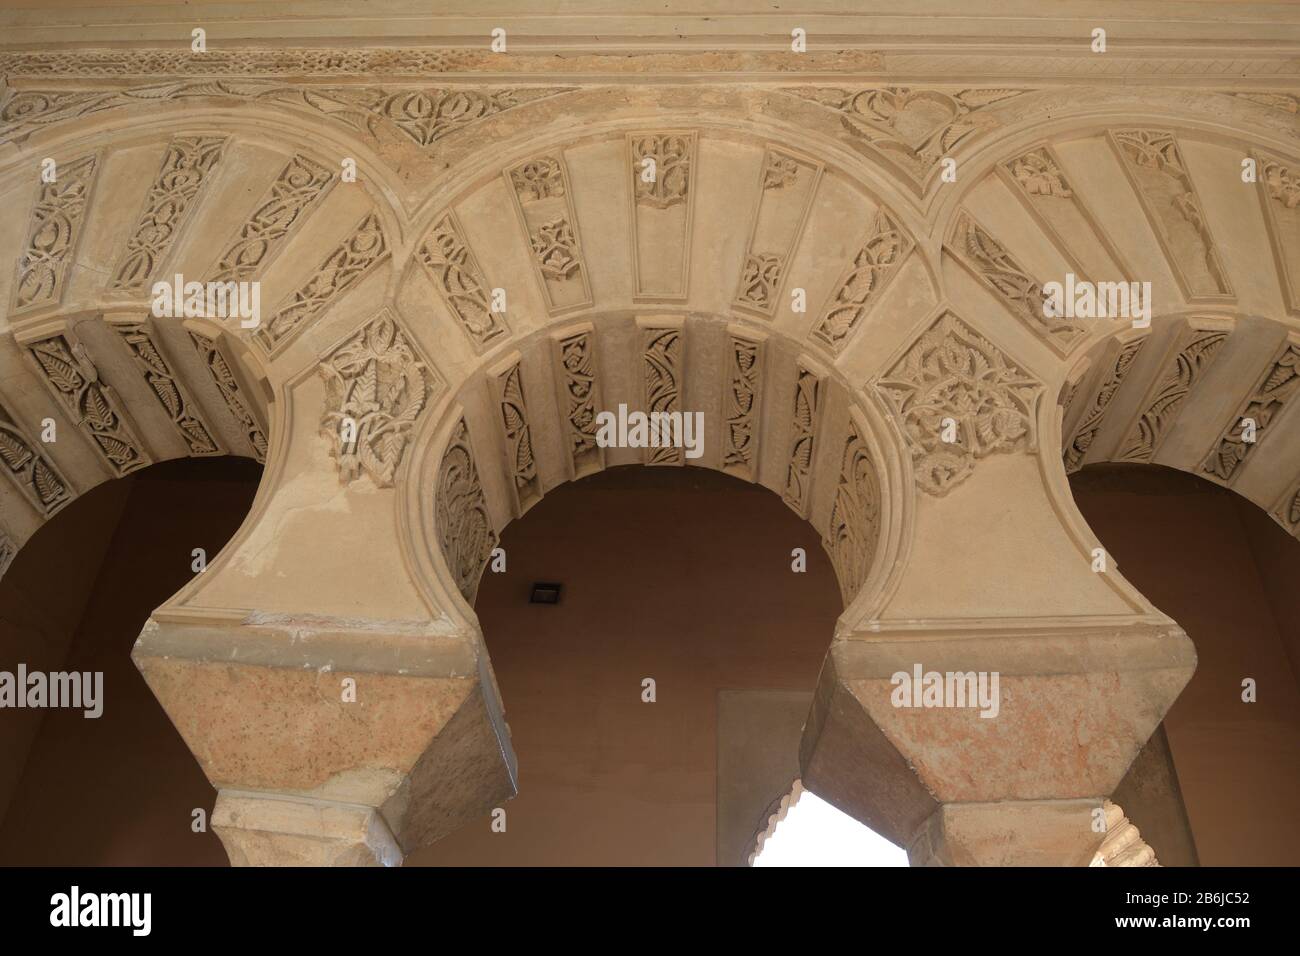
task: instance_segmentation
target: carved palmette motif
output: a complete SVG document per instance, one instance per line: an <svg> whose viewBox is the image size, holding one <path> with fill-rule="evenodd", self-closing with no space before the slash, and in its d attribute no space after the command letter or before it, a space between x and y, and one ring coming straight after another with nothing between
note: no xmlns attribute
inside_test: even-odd
<svg viewBox="0 0 1300 956"><path fill-rule="evenodd" d="M871 231L841 278L835 291L810 335L836 353L842 349L850 336L883 293L884 289L914 245L910 238L883 209L877 213Z"/></svg>
<svg viewBox="0 0 1300 956"><path fill-rule="evenodd" d="M4 407L0 407L0 468L39 512L48 517L72 499L68 485L37 443L27 437Z"/></svg>
<svg viewBox="0 0 1300 956"><path fill-rule="evenodd" d="M45 339L28 343L28 351L51 391L61 400L76 423L85 433L116 475L121 476L148 464L150 460L111 392L100 380L99 372L79 344L73 345L64 335L56 335Z"/></svg>
<svg viewBox="0 0 1300 956"><path fill-rule="evenodd" d="M675 132L636 132L626 135L631 182L631 248L635 297L646 299L682 299L689 289L690 258L694 196L693 187L697 134L693 131Z"/></svg>
<svg viewBox="0 0 1300 956"><path fill-rule="evenodd" d="M790 87L781 91L814 102L837 112L852 143L870 147L893 162L919 187L924 186L935 172L940 161L951 154L953 149L979 132L986 132L997 125L993 119L977 112L988 106L1006 101L1025 92L1017 89L969 89L947 91L894 87L877 87L861 89L814 87Z"/></svg>
<svg viewBox="0 0 1300 956"><path fill-rule="evenodd" d="M229 363L217 341L191 331L190 338L204 365L208 370L213 382L231 414L241 429L258 462L265 463L268 450L268 443L262 427L254 415Z"/></svg>
<svg viewBox="0 0 1300 956"><path fill-rule="evenodd" d="M1237 475L1242 464L1269 431L1269 426L1283 408L1300 389L1300 345L1287 344L1271 363L1263 377L1226 428L1203 464L1203 471L1219 481L1231 482ZM1243 424L1246 419L1253 421L1255 433L1253 442L1243 441Z"/></svg>
<svg viewBox="0 0 1300 956"><path fill-rule="evenodd" d="M819 164L769 148L764 154L760 174L758 193L752 216L749 240L733 305L769 317L774 315L789 263L800 240L823 170Z"/></svg>
<svg viewBox="0 0 1300 956"><path fill-rule="evenodd" d="M758 443L761 430L759 422L763 349L762 343L733 335L730 339L729 357L724 395L724 406L725 447L723 455L723 470L752 481L756 479Z"/></svg>
<svg viewBox="0 0 1300 956"><path fill-rule="evenodd" d="M505 170L520 220L526 232L535 268L549 312L563 312L591 302L576 223L576 219L563 158L558 154L538 156Z"/></svg>
<svg viewBox="0 0 1300 956"><path fill-rule="evenodd" d="M136 291L147 286L192 215L199 192L222 157L228 141L223 137L175 137L169 142L159 171L148 193L137 224L114 270L109 289L116 291Z"/></svg>
<svg viewBox="0 0 1300 956"><path fill-rule="evenodd" d="M319 368L326 385L326 409L321 422L322 432L329 438L343 483L351 483L364 472L380 487L391 487L417 420L434 391L435 374L424 363L392 317L383 312L324 358Z"/></svg>
<svg viewBox="0 0 1300 956"><path fill-rule="evenodd" d="M283 246L294 226L307 210L320 200L335 180L333 173L323 166L302 156L294 156L281 172L248 220L241 226L209 277L209 281L243 281L256 278L259 271L267 267Z"/></svg>
<svg viewBox="0 0 1300 956"><path fill-rule="evenodd" d="M1203 209L1173 133L1159 130L1124 129L1111 131L1111 141L1138 195L1144 210L1170 261L1171 267L1188 297L1221 298L1231 296L1233 291L1204 215Z"/></svg>
<svg viewBox="0 0 1300 956"><path fill-rule="evenodd" d="M940 497L971 475L976 461L992 454L1036 449L1036 417L1043 386L1009 360L990 342L951 313L944 313L875 385L898 419L910 447L919 488ZM946 433L954 440L943 440Z"/></svg>
<svg viewBox="0 0 1300 956"><path fill-rule="evenodd" d="M490 285L466 240L462 229L455 215L449 212L438 220L416 251L416 256L428 272L436 288L479 352L510 332L505 315L494 312L492 308Z"/></svg>
<svg viewBox="0 0 1300 956"><path fill-rule="evenodd" d="M1146 339L1142 337L1126 343L1120 350L1111 369L1107 372L1089 406L1074 431L1073 437L1067 442L1063 458L1067 474L1078 471L1103 423L1105 415Z"/></svg>
<svg viewBox="0 0 1300 956"><path fill-rule="evenodd" d="M18 137L31 130L96 112L161 102L184 102L190 100L232 100L242 102L272 102L299 109L304 109L374 137L399 135L429 150L446 137L479 121L512 108L571 91L572 87L466 88L316 86L249 79L208 79L157 83L104 90L18 90L0 109L0 143ZM204 68L218 54L214 52L202 56Z"/></svg>
<svg viewBox="0 0 1300 956"><path fill-rule="evenodd" d="M783 500L797 513L806 518L809 501L821 385L821 378L813 371L799 363L796 377L786 479L783 488Z"/></svg>
<svg viewBox="0 0 1300 956"><path fill-rule="evenodd" d="M860 434L856 424L851 422L842 455L836 494L823 542L835 568L845 606L850 603L869 573L878 540L881 502L879 482L866 444Z"/></svg>
<svg viewBox="0 0 1300 956"><path fill-rule="evenodd" d="M681 330L677 328L644 328L643 333L643 361L645 376L645 397L646 409L650 414L681 415L680 387L681 373ZM647 463L652 465L667 464L682 464L684 460L682 448L674 444L672 434L658 436L663 447L647 447ZM651 421L668 420L651 418Z"/></svg>
<svg viewBox="0 0 1300 956"><path fill-rule="evenodd" d="M563 401L562 414L568 437L568 443L575 476L580 476L600 468L603 462L600 448L597 443L596 370L591 333L584 331L558 339L557 346Z"/></svg>
<svg viewBox="0 0 1300 956"><path fill-rule="evenodd" d="M54 182L42 182L30 219L26 241L18 260L16 280L13 293L13 311L17 312L57 303L61 300L70 263L78 241L99 162L98 156L92 155L54 166Z"/></svg>
<svg viewBox="0 0 1300 956"><path fill-rule="evenodd" d="M204 420L184 384L172 371L147 327L143 323L129 324L113 324L132 354L133 359L161 406L165 409L192 456L221 455L224 450Z"/></svg>
<svg viewBox="0 0 1300 956"><path fill-rule="evenodd" d="M1192 330L1181 345L1146 406L1132 426L1121 445L1116 461L1137 462L1150 461L1193 387L1213 361L1227 338L1227 333L1215 331L1207 332Z"/></svg>
<svg viewBox="0 0 1300 956"><path fill-rule="evenodd" d="M1000 243L968 213L963 211L957 218L951 238L952 248L971 270L1013 314L1060 354L1065 355L1088 334L1082 325L1062 317L1048 317L1045 307L1048 298L1039 282L1028 274L1005 247Z"/></svg>
<svg viewBox="0 0 1300 956"><path fill-rule="evenodd" d="M452 433L439 466L435 491L436 523L439 545L459 591L468 603L474 603L480 574L498 540L488 512L486 499L480 481L465 421L461 417Z"/></svg>
<svg viewBox="0 0 1300 956"><path fill-rule="evenodd" d="M327 256L308 281L291 296L255 334L255 339L271 352L279 351L301 332L305 327L339 299L388 254L388 245L379 216L372 212L363 217L345 240Z"/></svg>
<svg viewBox="0 0 1300 956"><path fill-rule="evenodd" d="M523 390L522 374L519 362L515 361L506 369L494 376L502 429L510 457L510 467L512 482L518 513L522 512L541 497L541 487L532 442L528 413Z"/></svg>
<svg viewBox="0 0 1300 956"><path fill-rule="evenodd" d="M694 148L694 133L678 134L637 134L630 138L635 199L637 203L663 209L686 202L691 180L691 170Z"/></svg>

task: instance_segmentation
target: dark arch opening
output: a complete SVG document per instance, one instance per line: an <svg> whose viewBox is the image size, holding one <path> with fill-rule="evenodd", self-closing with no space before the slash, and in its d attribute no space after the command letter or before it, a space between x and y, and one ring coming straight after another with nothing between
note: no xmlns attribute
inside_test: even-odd
<svg viewBox="0 0 1300 956"><path fill-rule="evenodd" d="M216 793L130 660L131 647L150 613L192 578L192 549L203 548L210 562L234 534L251 508L263 468L251 459L230 457L171 460L95 487L52 516L23 547L0 581L0 670L15 673L20 661L30 670L103 672L103 715L91 720L75 709L3 710L0 721L0 865L226 865L227 857L215 833L191 830L193 809L210 814Z"/></svg>
<svg viewBox="0 0 1300 956"><path fill-rule="evenodd" d="M1225 488L1182 471L1151 465L1098 464L1071 475L1070 484L1076 505L1126 578L1188 633L1198 651L1197 671L1164 720L1161 729L1136 760L1114 797L1164 865L1300 865L1300 824L1295 815L1295 794L1300 786L1300 544L1255 504ZM1257 684L1257 702L1244 703L1242 682L1249 677Z"/></svg>
<svg viewBox="0 0 1300 956"><path fill-rule="evenodd" d="M519 796L506 804L507 832L493 833L487 816L408 858L407 865L743 865L755 828L796 777L799 736L842 603L834 571L814 528L765 488L703 468L620 466L555 489L501 534L507 572L484 571L475 605L503 697L519 766ZM559 582L564 586L558 606L528 603L533 582ZM806 552L807 572L792 572L793 548ZM655 679L655 703L642 702L644 678Z"/></svg>

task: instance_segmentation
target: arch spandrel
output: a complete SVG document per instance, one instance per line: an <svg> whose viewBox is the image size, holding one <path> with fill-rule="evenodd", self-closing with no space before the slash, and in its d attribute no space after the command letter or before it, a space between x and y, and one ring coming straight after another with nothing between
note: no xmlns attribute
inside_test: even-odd
<svg viewBox="0 0 1300 956"><path fill-rule="evenodd" d="M222 444L256 453L262 436L264 487L246 525L207 572L158 611L136 658L223 797L232 854L250 832L302 835L293 821L263 818L265 794L370 807L353 824L410 850L514 792L514 765L498 692L472 609L473 587L499 531L558 484L609 466L646 460L639 449L601 448L574 421L622 402L702 411L721 443L697 463L759 482L807 518L827 542L848 606L835 634L804 743L804 782L901 843L965 839L958 804L1003 804L1041 823L1034 851L1057 861L1090 854L1085 809L1106 797L1190 674L1191 646L1171 623L1117 575L1090 566L1095 543L1071 504L1058 454L1105 389L1125 323L1092 323L1064 330L1035 313L1045 281L1074 267L1093 279L1153 273L1161 313L1257 311L1290 325L1293 206L1285 205L1294 119L1270 102L1235 92L1040 89L1030 83L908 86L782 78L780 84L703 91L698 84L490 83L422 100L414 120L393 105L428 84L385 79L374 89L262 78L215 95L183 82L143 103L130 82L23 107L43 92L26 77L0 107L11 141L7 174L48 148L62 159L103 155L51 289L29 307L10 311L6 364L49 326L84 340L86 358L120 381L133 366L114 337L135 309L148 309L139 287L110 289L177 136L196 141L181 163L210 180L145 274L255 275L264 285L265 324L257 330L143 324ZM952 670L1000 669L1016 692L1001 723L962 713L924 724L888 705L889 676L910 660ZM1287 522L1299 470L1294 413L1284 408L1235 480ZM1182 416L1223 418L1242 400L1271 326L1234 323L1208 387L1184 401ZM1146 138L1192 197L1191 233L1142 191L1162 188L1128 166L1121 131L1169 132L1174 145ZM1218 180L1241 143L1280 160L1239 221L1231 188ZM261 203L289 180L293 218L253 259L230 254ZM350 728L330 695L344 670L371 676L388 696ZM124 417L171 442L150 456L181 454L141 380L115 390ZM300 702L317 735L313 762L294 733L276 725L259 674ZM1147 385L1116 395L1114 419L1144 414L1165 366L1142 353ZM78 492L106 476L90 450L49 453ZM195 703L208 701L264 743L245 752L231 747ZM0 388L23 428L46 400L38 379ZM1154 457L1190 454L1214 428L1171 425ZM643 191L636 183L636 160L652 155L674 174ZM44 520L18 482L0 492L24 504L12 537ZM935 733L974 741L966 754L936 753L926 742ZM359 745L398 721L413 728L371 754ZM474 770L448 791L437 770L444 760ZM358 157L359 184L337 182L338 156ZM230 140L205 169L201 138ZM21 250L31 223L10 227L5 246ZM959 160L956 184L943 183L939 160ZM955 442L933 434L945 416L957 425ZM1018 766L1024 750L1045 754L1042 768ZM1075 754L1078 727L1102 743ZM1013 164L1036 151L1048 165L1026 170ZM807 312L790 308L792 289L806 290ZM341 419L353 418L359 433L340 440Z"/></svg>

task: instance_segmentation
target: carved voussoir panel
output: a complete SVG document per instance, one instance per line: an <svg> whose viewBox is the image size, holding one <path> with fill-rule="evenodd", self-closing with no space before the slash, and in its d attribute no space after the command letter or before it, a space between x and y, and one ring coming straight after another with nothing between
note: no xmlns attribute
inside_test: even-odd
<svg viewBox="0 0 1300 956"><path fill-rule="evenodd" d="M1282 293L1288 309L1294 314L1300 314L1300 166L1286 163L1274 156L1257 152L1256 157L1257 182L1276 267L1282 286Z"/></svg>
<svg viewBox="0 0 1300 956"><path fill-rule="evenodd" d="M977 134L997 128L997 121L981 111L987 107L1019 96L1028 91L1017 89L965 89L953 91L891 87L856 89L820 87L791 87L781 91L814 102L837 112L851 144L860 150L868 149L891 162L919 192L926 188L937 173L940 161L949 156L959 144L978 138Z"/></svg>
<svg viewBox="0 0 1300 956"><path fill-rule="evenodd" d="M565 431L572 477L580 477L604 468L604 449L598 444L596 418L600 404L598 372L594 349L594 332L589 325L574 331L557 334L553 339L562 426Z"/></svg>
<svg viewBox="0 0 1300 956"><path fill-rule="evenodd" d="M783 500L798 514L806 518L811 498L812 471L824 375L799 361L796 365L796 376L793 400L787 471L782 493Z"/></svg>
<svg viewBox="0 0 1300 956"><path fill-rule="evenodd" d="M842 350L849 338L882 295L884 290L914 246L913 240L882 208L877 213L870 231L837 284L836 288L809 336L835 353Z"/></svg>
<svg viewBox="0 0 1300 956"><path fill-rule="evenodd" d="M675 132L641 132L629 134L626 138L631 177L631 211L634 296L644 299L682 299L689 290L689 269L694 202L693 181L697 147L697 134L693 131Z"/></svg>
<svg viewBox="0 0 1300 956"><path fill-rule="evenodd" d="M881 498L879 481L869 451L856 423L851 420L842 453L836 494L823 542L835 568L845 606L849 605L869 574L879 538Z"/></svg>
<svg viewBox="0 0 1300 956"><path fill-rule="evenodd" d="M194 212L196 197L221 159L228 144L226 137L175 137L168 144L159 170L145 198L144 207L109 282L109 290L115 292L135 292L145 288L158 271Z"/></svg>
<svg viewBox="0 0 1300 956"><path fill-rule="evenodd" d="M241 226L212 271L208 281L220 282L252 280L270 264L282 248L295 225L324 195L335 181L334 174L327 168L302 156L294 156L280 173L247 221Z"/></svg>
<svg viewBox="0 0 1300 956"><path fill-rule="evenodd" d="M61 334L25 343L27 353L49 389L64 405L72 419L81 429L110 467L115 476L121 476L152 463L111 389L100 380L99 372L82 345Z"/></svg>
<svg viewBox="0 0 1300 956"><path fill-rule="evenodd" d="M517 517L543 496L532 441L532 437L519 359L515 356L505 366L490 376L499 411L499 420L509 456L510 483Z"/></svg>
<svg viewBox="0 0 1300 956"><path fill-rule="evenodd" d="M757 481L758 446L761 433L760 419L764 346L762 341L733 333L729 337L728 358L725 371L723 407L724 421L724 446L722 466L724 471L750 481Z"/></svg>
<svg viewBox="0 0 1300 956"><path fill-rule="evenodd" d="M1142 410L1119 446L1120 450L1115 460L1129 462L1146 462L1151 461L1194 386L1213 362L1227 338L1227 332L1188 329L1182 335L1171 361L1155 387L1147 397Z"/></svg>
<svg viewBox="0 0 1300 956"><path fill-rule="evenodd" d="M384 311L330 352L318 367L326 388L326 408L321 421L321 429L331 442L331 454L336 458L342 483L349 484L365 473L378 487L392 487L416 422L443 381L422 357L391 315Z"/></svg>
<svg viewBox="0 0 1300 956"><path fill-rule="evenodd" d="M449 211L437 220L429 233L416 250L416 258L422 263L447 306L457 318L476 351L482 351L510 333L504 312L494 312L491 287L465 237L463 229L454 213Z"/></svg>
<svg viewBox="0 0 1300 956"><path fill-rule="evenodd" d="M271 354L277 354L321 314L344 295L388 255L389 248L378 213L370 212L356 225L346 239L326 257L307 282L278 307L270 320L255 333L254 338Z"/></svg>
<svg viewBox="0 0 1300 956"><path fill-rule="evenodd" d="M644 405L651 418L651 444L646 449L646 463L652 465L679 465L685 462L683 447L675 444L673 434L663 434L656 423L682 419L681 390L684 374L681 366L683 353L682 328L678 325L664 327L648 323L641 327L644 380Z"/></svg>
<svg viewBox="0 0 1300 956"><path fill-rule="evenodd" d="M951 313L944 313L874 385L895 414L910 446L918 486L930 495L941 496L970 476L977 461L994 453L1031 452L1037 448L1037 409L1043 390L1040 383L1005 357L998 348Z"/></svg>
<svg viewBox="0 0 1300 956"><path fill-rule="evenodd" d="M1 579L17 554L17 545L2 531L0 531L0 577Z"/></svg>
<svg viewBox="0 0 1300 956"><path fill-rule="evenodd" d="M196 332L190 331L190 339L231 415L244 435L257 461L265 463L268 451L268 444L264 428L254 413L248 397L244 393L229 361L218 341Z"/></svg>
<svg viewBox="0 0 1300 956"><path fill-rule="evenodd" d="M40 514L47 516L52 514L72 499L68 484L37 442L31 440L17 424L12 415L0 404L0 467L17 488Z"/></svg>
<svg viewBox="0 0 1300 956"><path fill-rule="evenodd" d="M1106 413L1146 339L1144 335L1122 345L1100 383L1096 392L1065 445L1063 460L1067 474L1072 474L1081 468L1085 458L1104 422Z"/></svg>
<svg viewBox="0 0 1300 956"><path fill-rule="evenodd" d="M1066 355L1088 335L1083 325L1058 316L1049 316L1046 306L1048 299L1041 284L1026 271L1003 245L998 241L965 210L957 216L949 241L949 247L968 270L1005 305L1007 309L1059 355Z"/></svg>
<svg viewBox="0 0 1300 956"><path fill-rule="evenodd" d="M168 414L191 455L200 456L224 454L224 449L205 420L185 385L172 370L145 322L124 323L114 322L110 325L120 334L134 361L159 403Z"/></svg>
<svg viewBox="0 0 1300 956"><path fill-rule="evenodd" d="M802 235L823 169L821 165L769 147L764 154L761 166L755 206L752 214L749 240L738 287L733 303L738 308L769 318L775 314L791 259Z"/></svg>
<svg viewBox="0 0 1300 956"><path fill-rule="evenodd" d="M1271 432L1269 426L1300 388L1300 345L1288 342L1269 364L1266 372L1226 427L1205 461L1202 470L1210 477L1230 484L1240 473L1241 467L1254 448ZM1254 441L1243 441L1243 423L1247 418L1253 422Z"/></svg>
<svg viewBox="0 0 1300 956"><path fill-rule="evenodd" d="M1289 531L1300 538L1300 478L1289 487L1273 510L1274 517Z"/></svg>
<svg viewBox="0 0 1300 956"><path fill-rule="evenodd" d="M1190 300L1221 300L1232 297L1233 291L1205 217L1200 200L1173 132L1142 129L1110 130L1109 139L1125 170L1185 296Z"/></svg>
<svg viewBox="0 0 1300 956"><path fill-rule="evenodd" d="M455 426L439 465L435 491L437 537L444 557L460 592L468 603L473 604L482 570L498 540L497 533L493 527L477 469L466 423L462 417Z"/></svg>
<svg viewBox="0 0 1300 956"><path fill-rule="evenodd" d="M517 212L530 246L535 273L542 290L548 312L557 314L590 305L591 298L566 165L559 152L533 158L504 170Z"/></svg>
<svg viewBox="0 0 1300 956"><path fill-rule="evenodd" d="M62 298L69 268L79 239L92 188L100 163L98 155L94 154L54 166L54 182L42 182L30 218L25 244L17 262L17 274L12 295L11 312L15 314L58 304Z"/></svg>

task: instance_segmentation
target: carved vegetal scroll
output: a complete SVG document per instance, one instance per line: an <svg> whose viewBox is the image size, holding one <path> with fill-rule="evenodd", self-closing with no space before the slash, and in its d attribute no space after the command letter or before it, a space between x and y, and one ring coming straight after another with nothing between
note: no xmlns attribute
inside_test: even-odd
<svg viewBox="0 0 1300 956"><path fill-rule="evenodd" d="M17 276L13 289L11 312L16 314L60 303L65 286L69 267L82 232L82 226L99 163L98 155L89 155L69 162L56 164L52 169L54 182L42 182L30 218L26 241L18 261Z"/></svg>
<svg viewBox="0 0 1300 956"><path fill-rule="evenodd" d="M480 353L510 332L505 313L493 311L491 287L465 237L463 229L454 212L449 211L436 221L430 232L416 250L416 257L426 269L443 301L455 316L476 350Z"/></svg>
<svg viewBox="0 0 1300 956"><path fill-rule="evenodd" d="M674 415L679 421L682 417L681 397L682 367L682 330L679 324L665 326L644 319L641 328L645 390L644 397L646 411L651 415L652 439L655 422L670 421ZM675 435L661 431L658 436L660 447L646 447L646 463L652 465L679 465L685 462L683 448L673 443Z"/></svg>
<svg viewBox="0 0 1300 956"><path fill-rule="evenodd" d="M130 351L134 362L160 404L168 414L191 455L200 456L224 454L224 449L207 423L183 382L172 370L147 325L143 321L129 323L111 322Z"/></svg>
<svg viewBox="0 0 1300 956"><path fill-rule="evenodd" d="M331 441L331 454L336 458L342 483L350 484L364 473L379 487L392 486L417 420L442 382L435 371L423 360L391 314L384 311L330 352L322 361L319 369L326 386L326 410L321 419L321 430Z"/></svg>
<svg viewBox="0 0 1300 956"><path fill-rule="evenodd" d="M230 363L217 340L191 331L190 338L228 409L243 433L257 461L265 463L268 449L264 426L258 420L234 373Z"/></svg>
<svg viewBox="0 0 1300 956"><path fill-rule="evenodd" d="M68 485L44 451L20 429L12 415L0 404L0 462L1 468L23 495L41 515L50 516L72 499Z"/></svg>
<svg viewBox="0 0 1300 956"><path fill-rule="evenodd" d="M147 287L173 248L178 237L193 215L199 193L223 155L228 143L226 137L174 137L168 144L159 170L147 194L136 226L114 270L108 289L117 292L135 292Z"/></svg>
<svg viewBox="0 0 1300 956"><path fill-rule="evenodd" d="M1300 538L1300 478L1285 492L1272 511L1274 516L1288 531Z"/></svg>
<svg viewBox="0 0 1300 956"><path fill-rule="evenodd" d="M734 302L736 307L770 318L775 314L790 262L802 234L822 172L822 165L771 148L765 151L760 171L756 204L752 215L749 241Z"/></svg>
<svg viewBox="0 0 1300 956"><path fill-rule="evenodd" d="M109 466L116 477L150 464L150 460L112 390L100 380L99 372L81 344L61 334L26 343L27 352L49 389L59 400Z"/></svg>
<svg viewBox="0 0 1300 956"><path fill-rule="evenodd" d="M1165 131L1140 129L1111 130L1109 139L1138 197L1184 295L1191 301L1219 301L1232 297L1233 291L1205 217L1201 203L1173 133Z"/></svg>
<svg viewBox="0 0 1300 956"><path fill-rule="evenodd" d="M656 133L644 132L629 134L626 140L632 180L631 195L632 250L634 293L637 298L674 300L684 298L689 290L689 269L694 199L693 182L697 137L694 131Z"/></svg>
<svg viewBox="0 0 1300 956"><path fill-rule="evenodd" d="M835 499L826 530L824 545L836 571L845 607L850 604L870 571L878 540L881 502L879 481L867 447L857 423L851 420L843 449Z"/></svg>
<svg viewBox="0 0 1300 956"><path fill-rule="evenodd" d="M402 86L329 86L247 79L233 80L202 79L91 90L19 90L0 110L0 142L14 139L37 128L107 110L169 102L225 100L239 102L273 102L335 121L350 129L386 141L399 136L429 150L445 138L485 118L519 106L570 91L572 87L475 88L437 88ZM215 53L208 52L194 64L203 73L213 69ZM341 53L340 59L354 59L347 53Z"/></svg>
<svg viewBox="0 0 1300 956"><path fill-rule="evenodd" d="M599 386L594 348L594 330L588 325L569 332L559 333L553 338L561 417L570 453L571 477L581 477L604 468L604 450L597 442L596 418L599 401Z"/></svg>
<svg viewBox="0 0 1300 956"><path fill-rule="evenodd" d="M1282 293L1288 309L1292 314L1300 314L1300 168L1296 164L1284 162L1276 156L1260 152L1255 155L1258 188L1275 264L1282 282Z"/></svg>
<svg viewBox="0 0 1300 956"><path fill-rule="evenodd" d="M997 170L1029 213L1071 266L1077 276L1108 277L1116 274L1131 282L1132 278L1125 266L1125 260L1065 172L1063 165L1051 146L1042 143L1002 163ZM1105 251L1105 256L1097 256L1091 252L1095 244Z"/></svg>
<svg viewBox="0 0 1300 956"><path fill-rule="evenodd" d="M1140 413L1127 432L1115 461L1146 462L1151 461L1194 386L1212 363L1227 338L1227 332L1187 329L1182 333L1175 353L1166 370L1144 402Z"/></svg>
<svg viewBox="0 0 1300 956"><path fill-rule="evenodd" d="M504 170L516 209L531 249L534 268L550 314L557 314L590 305L591 298L566 167L561 153L553 153L536 157Z"/></svg>
<svg viewBox="0 0 1300 956"><path fill-rule="evenodd" d="M836 353L842 350L849 338L881 296L890 281L914 246L913 239L882 208L877 213L869 234L839 280L835 290L809 336Z"/></svg>
<svg viewBox="0 0 1300 956"><path fill-rule="evenodd" d="M249 218L242 224L213 269L208 281L219 282L252 280L275 259L298 221L319 202L335 181L334 174L327 168L302 156L294 156L280 173Z"/></svg>
<svg viewBox="0 0 1300 956"><path fill-rule="evenodd" d="M509 456L510 484L516 516L520 516L543 496L534 452L519 357L513 354L508 361L490 376L499 410L499 420Z"/></svg>
<svg viewBox="0 0 1300 956"><path fill-rule="evenodd" d="M17 554L17 545L2 531L0 531L0 577L1 579Z"/></svg>
<svg viewBox="0 0 1300 956"><path fill-rule="evenodd" d="M994 118L980 111L991 105L1004 102L1025 92L1017 89L966 89L951 91L890 87L856 89L817 87L791 87L781 91L814 102L837 112L851 144L889 162L903 174L918 194L926 189L937 174L940 160L951 155L957 144L969 142L999 126Z"/></svg>
<svg viewBox="0 0 1300 956"><path fill-rule="evenodd" d="M787 472L782 495L784 501L797 513L806 519L811 499L810 495L816 435L820 405L823 374L801 362L797 362Z"/></svg>
<svg viewBox="0 0 1300 956"><path fill-rule="evenodd" d="M1209 477L1230 484L1240 473L1241 467L1254 448L1271 432L1269 426L1300 389L1300 345L1288 342L1273 359L1249 396L1226 427L1203 464L1202 469ZM1243 424L1247 418L1253 423L1254 441L1243 441Z"/></svg>
<svg viewBox="0 0 1300 956"><path fill-rule="evenodd" d="M1063 317L1047 315L1046 305L1048 298L1041 284L1026 271L1003 245L964 209L957 217L949 241L949 247L960 263L1018 319L1059 355L1065 356L1087 336L1087 329L1078 322Z"/></svg>
<svg viewBox="0 0 1300 956"><path fill-rule="evenodd" d="M1146 338L1141 337L1126 343L1120 347L1112 365L1107 371L1090 403L1066 444L1063 459L1067 474L1072 474L1081 468L1085 458L1103 424L1106 413L1124 381Z"/></svg>
<svg viewBox="0 0 1300 956"><path fill-rule="evenodd" d="M909 442L919 488L940 497L970 476L977 461L992 454L1035 450L1037 446L1037 409L1043 390L1040 383L1005 357L998 348L951 313L943 313L875 386L896 416Z"/></svg>
<svg viewBox="0 0 1300 956"><path fill-rule="evenodd" d="M1119 806L1108 800L1103 803L1106 834L1090 865L1094 867L1156 867L1160 866L1152 849L1142 838L1139 830L1124 814Z"/></svg>
<svg viewBox="0 0 1300 956"><path fill-rule="evenodd" d="M723 407L725 435L722 467L725 472L750 481L757 480L759 440L761 433L760 412L761 408L763 357L763 340L731 332L729 339L728 358L725 373Z"/></svg>
<svg viewBox="0 0 1300 956"><path fill-rule="evenodd" d="M444 557L460 592L468 603L473 604L482 570L498 540L489 515L485 496L481 485L465 420L461 418L453 430L439 466L435 490L436 522L438 541Z"/></svg>
<svg viewBox="0 0 1300 956"><path fill-rule="evenodd" d="M278 306L271 319L254 334L255 339L272 355L281 351L312 322L343 296L388 255L389 249L379 216L372 212L363 217L343 242L328 255L305 284L289 296L287 301Z"/></svg>

